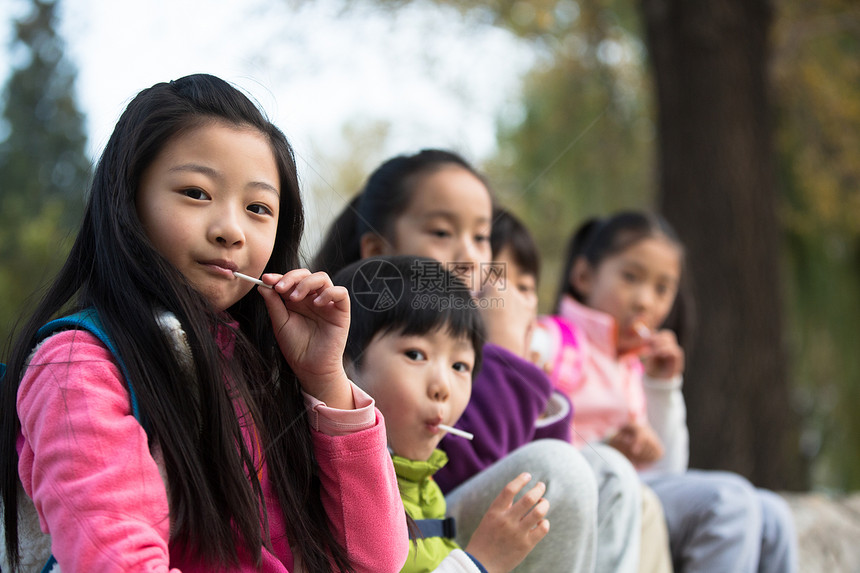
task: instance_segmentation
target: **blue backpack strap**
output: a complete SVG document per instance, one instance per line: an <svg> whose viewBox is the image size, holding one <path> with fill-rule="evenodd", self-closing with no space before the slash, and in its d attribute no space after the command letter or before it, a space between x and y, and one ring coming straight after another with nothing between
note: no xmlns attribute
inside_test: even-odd
<svg viewBox="0 0 860 573"><path fill-rule="evenodd" d="M423 538L438 537L453 539L456 537L456 520L452 517L447 517L443 519L429 519L413 520L418 528ZM410 539L414 538L410 533Z"/></svg>
<svg viewBox="0 0 860 573"><path fill-rule="evenodd" d="M51 573L57 564L57 562L53 555L51 555L43 567L41 573ZM59 571L59 568L56 569Z"/></svg>
<svg viewBox="0 0 860 573"><path fill-rule="evenodd" d="M102 324L97 312L94 308L88 308L74 314L51 321L40 328L37 333L37 343L41 341L60 330L73 329L82 329L86 330L98 338L109 350L118 364L122 373L128 388L133 415L138 421L142 422L137 398L126 367L112 340Z"/></svg>

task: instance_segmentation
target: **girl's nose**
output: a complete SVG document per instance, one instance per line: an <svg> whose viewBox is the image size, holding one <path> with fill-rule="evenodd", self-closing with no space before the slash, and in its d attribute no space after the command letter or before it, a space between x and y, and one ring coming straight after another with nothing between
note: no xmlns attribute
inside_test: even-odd
<svg viewBox="0 0 860 573"><path fill-rule="evenodd" d="M458 262L468 263L475 267L482 261L480 251L475 241L470 237L464 237L460 243L457 255L458 257Z"/></svg>
<svg viewBox="0 0 860 573"><path fill-rule="evenodd" d="M483 261L478 248L473 241L467 238L461 241L456 255L457 271L469 290L480 290L478 271L479 269L479 263Z"/></svg>
<svg viewBox="0 0 860 573"><path fill-rule="evenodd" d="M641 309L648 309L653 305L655 298L654 294L652 289L646 286L642 286L641 288L637 289L635 300L637 307Z"/></svg>
<svg viewBox="0 0 860 573"><path fill-rule="evenodd" d="M240 215L236 213L234 208L225 208L216 214L209 229L209 239L225 247L239 246L244 244L245 238L244 232L240 220Z"/></svg>

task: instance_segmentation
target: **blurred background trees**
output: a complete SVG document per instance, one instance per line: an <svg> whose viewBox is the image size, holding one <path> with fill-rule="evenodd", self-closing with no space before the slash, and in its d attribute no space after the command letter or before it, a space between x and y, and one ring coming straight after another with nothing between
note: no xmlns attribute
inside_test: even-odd
<svg viewBox="0 0 860 573"><path fill-rule="evenodd" d="M858 8L847 2L696 2L605 0L466 1L437 0L437 4L454 6L478 25L501 26L532 42L542 58L524 82L522 120L500 125L500 152L486 166L503 202L527 220L537 237L546 261L541 294L544 312L551 310L565 238L582 219L622 208L651 207L668 216L687 246L699 319L685 384L691 434L691 460L697 467L733 469L770 488L803 488L811 476L815 484L843 488L859 487L860 434L850 412L860 393L860 371L851 325L860 314L857 209L860 129ZM376 0L394 8L407 0Z"/></svg>
<svg viewBox="0 0 860 573"><path fill-rule="evenodd" d="M79 222L83 204L83 195L90 173L90 163L85 154L86 137L84 118L77 105L74 88L76 69L65 57L64 41L58 36L56 4L39 0L32 3L31 10L15 23L11 51L14 68L3 89L3 108L0 123L0 265L0 347L4 347L22 309L37 295L33 291L57 271L71 244L70 232Z"/></svg>
<svg viewBox="0 0 860 573"><path fill-rule="evenodd" d="M585 218L624 208L653 208L667 215L687 243L699 311L698 334L692 346L686 388L695 465L733 469L774 488L825 487L860 490L860 422L851 410L860 402L860 362L854 330L860 316L860 9L851 0L690 2L639 0L341 0L342 5L396 10L405 5L441 6L477 27L499 27L519 36L537 54L535 66L524 79L518 112L499 119L499 150L483 164L503 202L528 221L543 252L542 311L550 311L566 236ZM23 301L55 268L67 249L70 223L78 219L89 166L84 153L83 121L74 101L74 68L64 58L53 3L33 1L33 12L16 23L12 74L5 86L0 134L0 333L5 341ZM357 150L325 158L327 185L317 193L345 200L356 191L364 175L385 157L382 142L396 127L368 119L344 126L343 141Z"/></svg>

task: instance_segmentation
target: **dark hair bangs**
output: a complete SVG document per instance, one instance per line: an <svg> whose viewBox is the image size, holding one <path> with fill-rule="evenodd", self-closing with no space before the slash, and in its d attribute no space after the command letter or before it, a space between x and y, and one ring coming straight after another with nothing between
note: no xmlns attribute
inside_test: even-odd
<svg viewBox="0 0 860 573"><path fill-rule="evenodd" d="M423 335L442 329L454 337L468 337L475 351L475 364L473 375L480 370L485 333L482 319L468 289L448 272L438 261L426 257L404 256L370 257L349 265L336 274L333 279L334 284L345 286L349 292L352 312L349 335L344 356L359 366L364 352L377 334ZM434 269L450 288L438 289L421 289L416 278L425 269ZM391 298L376 297L391 287L392 282L403 288Z"/></svg>

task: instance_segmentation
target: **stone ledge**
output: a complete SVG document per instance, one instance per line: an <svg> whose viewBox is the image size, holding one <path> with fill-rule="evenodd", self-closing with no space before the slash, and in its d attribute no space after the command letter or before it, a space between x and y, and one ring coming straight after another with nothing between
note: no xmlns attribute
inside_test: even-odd
<svg viewBox="0 0 860 573"><path fill-rule="evenodd" d="M860 573L860 493L843 496L832 496L816 493L781 493L791 508L797 530L799 546L799 573Z"/></svg>

